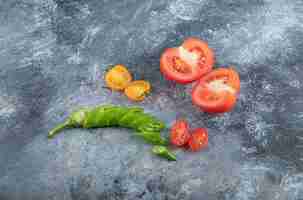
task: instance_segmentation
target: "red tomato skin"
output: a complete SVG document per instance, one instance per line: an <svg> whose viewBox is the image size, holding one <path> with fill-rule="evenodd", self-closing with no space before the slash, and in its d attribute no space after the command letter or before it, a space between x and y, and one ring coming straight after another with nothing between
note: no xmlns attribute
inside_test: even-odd
<svg viewBox="0 0 303 200"><path fill-rule="evenodd" d="M188 142L189 149L194 152L196 152L207 147L208 145L208 133L206 129L204 128L198 128L194 130L193 131L190 138Z"/></svg>
<svg viewBox="0 0 303 200"><path fill-rule="evenodd" d="M179 52L177 47L171 48L167 48L162 54L160 60L160 70L161 72L167 80L174 81L181 84L186 84L191 83L197 80L203 76L205 74L211 71L213 67L215 60L215 56L213 50L209 47L207 43L197 38L194 38L190 37L192 38L187 38L182 44L181 46L186 49L189 50L193 48L197 47L202 50L205 56L205 62L203 66L204 67L195 66L198 68L194 73L188 74L177 73L171 70L171 63L169 63L169 57L171 56L175 56L180 57Z"/></svg>
<svg viewBox="0 0 303 200"><path fill-rule="evenodd" d="M170 133L170 140L172 144L179 147L184 145L187 144L188 141L190 137L189 131L189 127L187 122L184 120L177 120L171 128Z"/></svg>

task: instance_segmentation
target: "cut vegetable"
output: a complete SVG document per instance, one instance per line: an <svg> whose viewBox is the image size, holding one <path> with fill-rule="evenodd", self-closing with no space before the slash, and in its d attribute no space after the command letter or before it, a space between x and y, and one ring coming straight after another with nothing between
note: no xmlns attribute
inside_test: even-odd
<svg viewBox="0 0 303 200"><path fill-rule="evenodd" d="M236 103L238 94L240 90L240 81L238 73L234 69L230 68L220 68L215 70L214 70L200 79L200 80L193 89L192 94L192 100L194 104L200 107L203 111L211 113L218 113L227 112L233 109Z"/></svg>
<svg viewBox="0 0 303 200"><path fill-rule="evenodd" d="M168 147L162 146L157 145L153 147L152 150L153 153L170 161L175 161L177 160L175 155L166 148Z"/></svg>
<svg viewBox="0 0 303 200"><path fill-rule="evenodd" d="M136 101L140 101L144 100L146 95L150 93L151 87L150 83L146 81L142 80L137 80L132 82L126 87L124 92L127 97L131 100Z"/></svg>
<svg viewBox="0 0 303 200"><path fill-rule="evenodd" d="M134 134L140 137L146 142L155 145L167 145L168 143L167 139L161 136L160 132L165 126L163 122L154 117L149 114L144 113L142 108L134 107L117 106L109 105L103 105L94 107L82 108L74 112L70 115L66 121L58 125L49 132L48 138L53 138L57 134L64 129L69 128L74 128L78 127L87 128L99 128L112 126L116 126L134 129L138 131ZM162 157L165 157L170 160L175 160L174 155L168 151L165 147L161 146L161 148L155 148L156 154ZM144 120L137 120L142 119Z"/></svg>
<svg viewBox="0 0 303 200"><path fill-rule="evenodd" d="M51 138L55 136L58 133L65 128L73 128L77 127L88 128L99 128L113 126L123 127L128 128L132 128L138 131L143 127L149 127L149 132L159 132L165 127L163 122L154 117L149 114L144 113L143 109L138 107L129 107L109 105L102 105L104 106L99 106L81 109L72 113L68 119L63 123L59 125L49 132L48 137ZM133 122L141 118L147 118L151 120L145 120L137 123L137 127L133 126Z"/></svg>
<svg viewBox="0 0 303 200"><path fill-rule="evenodd" d="M189 127L187 121L180 119L181 120L177 120L171 128L170 133L170 140L173 145L177 146L181 146L185 145L188 141L190 136L189 133Z"/></svg>
<svg viewBox="0 0 303 200"><path fill-rule="evenodd" d="M189 140L188 143L189 148L193 151L198 151L207 147L208 145L208 133L206 129L202 128L198 128L193 131Z"/></svg>
<svg viewBox="0 0 303 200"><path fill-rule="evenodd" d="M124 127L131 128L131 125L132 121L133 121L142 116L143 110L144 109L130 109L125 115L120 118L119 123L118 121L119 126Z"/></svg>
<svg viewBox="0 0 303 200"><path fill-rule="evenodd" d="M140 131L142 132L136 132L135 135L139 136L143 139L148 143L156 145L167 145L168 143L168 141L164 138L161 136L160 132L144 131Z"/></svg>
<svg viewBox="0 0 303 200"><path fill-rule="evenodd" d="M105 80L106 84L110 89L115 90L124 90L129 84L132 80L132 77L130 73L126 67L122 65L116 65L108 71L107 72L105 75Z"/></svg>
<svg viewBox="0 0 303 200"><path fill-rule="evenodd" d="M190 83L198 79L205 74L211 71L213 67L214 61L214 55L213 51L209 48L207 43L197 38L187 38L180 47L170 48L166 49L163 53L160 60L160 70L163 74L168 80L172 80L183 84Z"/></svg>
<svg viewBox="0 0 303 200"><path fill-rule="evenodd" d="M85 118L83 115L83 127L86 128L96 128L100 126L107 126L107 116L106 118L108 109L110 109L114 107L111 105L105 105L103 106L99 106L94 109L92 109L88 112L85 113Z"/></svg>

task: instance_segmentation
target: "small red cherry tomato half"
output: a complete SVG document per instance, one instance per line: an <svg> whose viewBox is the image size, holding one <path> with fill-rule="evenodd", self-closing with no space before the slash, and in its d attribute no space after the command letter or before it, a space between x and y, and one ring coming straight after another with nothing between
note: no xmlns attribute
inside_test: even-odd
<svg viewBox="0 0 303 200"><path fill-rule="evenodd" d="M197 80L205 74L211 71L213 67L214 63L214 54L212 49L210 49L207 43L197 38L191 38L186 39L181 46L167 49L162 53L160 60L160 70L166 79L175 81L179 83L184 84L190 83Z"/></svg>
<svg viewBox="0 0 303 200"><path fill-rule="evenodd" d="M177 146L181 146L185 145L188 141L190 137L189 131L189 127L187 122L184 120L177 120L171 128L170 133L170 140L173 145Z"/></svg>
<svg viewBox="0 0 303 200"><path fill-rule="evenodd" d="M220 113L227 112L232 110L236 103L238 94L240 90L240 80L239 75L234 69L230 68L218 68L209 73L200 79L198 83L194 87L192 91L192 100L194 104L198 106L204 111L210 113Z"/></svg>
<svg viewBox="0 0 303 200"><path fill-rule="evenodd" d="M198 128L194 130L193 131L190 138L188 142L189 149L192 151L198 151L207 147L208 145L208 133L206 129L204 128Z"/></svg>

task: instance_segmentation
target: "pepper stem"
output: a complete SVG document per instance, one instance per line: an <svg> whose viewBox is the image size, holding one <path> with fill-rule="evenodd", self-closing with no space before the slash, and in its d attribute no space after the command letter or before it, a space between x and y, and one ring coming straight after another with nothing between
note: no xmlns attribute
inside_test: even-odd
<svg viewBox="0 0 303 200"><path fill-rule="evenodd" d="M68 120L63 123L58 125L49 132L48 137L49 139L52 138L62 130L66 128L70 127L70 124Z"/></svg>

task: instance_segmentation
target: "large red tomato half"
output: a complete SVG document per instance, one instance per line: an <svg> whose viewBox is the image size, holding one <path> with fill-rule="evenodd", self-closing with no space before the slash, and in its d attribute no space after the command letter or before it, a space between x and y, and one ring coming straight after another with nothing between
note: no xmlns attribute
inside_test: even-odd
<svg viewBox="0 0 303 200"><path fill-rule="evenodd" d="M204 111L210 113L220 113L227 112L233 109L236 103L238 94L240 89L240 80L239 75L234 69L230 68L218 68L209 73L200 79L196 86L193 88L192 95L192 100L194 104L198 106Z"/></svg>
<svg viewBox="0 0 303 200"><path fill-rule="evenodd" d="M184 84L190 83L201 78L205 74L211 71L214 64L214 59L215 61L213 50L209 48L207 43L197 38L187 38L182 45L178 47L170 48L166 49L163 53L160 60L160 70L166 79L175 81L179 83Z"/></svg>

